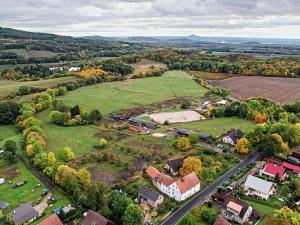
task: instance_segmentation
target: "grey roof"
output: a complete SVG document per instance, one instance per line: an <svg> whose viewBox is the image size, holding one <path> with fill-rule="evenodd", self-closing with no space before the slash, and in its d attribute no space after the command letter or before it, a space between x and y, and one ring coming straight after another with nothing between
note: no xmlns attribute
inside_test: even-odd
<svg viewBox="0 0 300 225"><path fill-rule="evenodd" d="M199 133L199 138L202 139L207 139L211 136L210 135L203 133Z"/></svg>
<svg viewBox="0 0 300 225"><path fill-rule="evenodd" d="M176 133L180 135L189 135L196 132L194 132L194 131L182 128L176 128Z"/></svg>
<svg viewBox="0 0 300 225"><path fill-rule="evenodd" d="M155 128L159 125L157 123L149 121L146 121L135 117L131 117L129 120L129 122L136 124L140 124L148 128Z"/></svg>
<svg viewBox="0 0 300 225"><path fill-rule="evenodd" d="M172 159L168 160L168 164L172 169L174 172L178 172L179 170L182 166L184 159L185 158L175 158L177 159Z"/></svg>
<svg viewBox="0 0 300 225"><path fill-rule="evenodd" d="M145 186L142 186L139 190L139 195L153 202L157 201L157 200L159 197L160 196L159 193L156 192L149 188Z"/></svg>
<svg viewBox="0 0 300 225"><path fill-rule="evenodd" d="M246 180L245 185L246 186L253 189L263 193L268 194L274 184L274 183L267 181L264 180L251 175L249 175Z"/></svg>
<svg viewBox="0 0 300 225"><path fill-rule="evenodd" d="M31 204L32 203L25 203L17 208L11 212L12 217L16 224L22 224L37 216L38 216L38 214L34 209Z"/></svg>
<svg viewBox="0 0 300 225"><path fill-rule="evenodd" d="M235 130L234 130L227 133L226 136L228 136L232 139L234 143L237 143L238 140L244 136L244 133L239 129Z"/></svg>

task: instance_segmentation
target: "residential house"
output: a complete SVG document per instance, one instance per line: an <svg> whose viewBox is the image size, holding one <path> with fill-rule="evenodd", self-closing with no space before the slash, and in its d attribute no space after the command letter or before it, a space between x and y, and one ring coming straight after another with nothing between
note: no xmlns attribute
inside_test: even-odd
<svg viewBox="0 0 300 225"><path fill-rule="evenodd" d="M112 113L111 116L114 120L118 121L122 121L130 119L132 117L131 113Z"/></svg>
<svg viewBox="0 0 300 225"><path fill-rule="evenodd" d="M246 195L253 196L263 199L267 199L266 200L271 196L273 195L276 189L276 185L272 182L267 181L260 178L254 177L256 176L249 175L244 185L244 192Z"/></svg>
<svg viewBox="0 0 300 225"><path fill-rule="evenodd" d="M247 222L251 216L253 209L249 204L243 202L237 198L227 193L223 192L214 195L213 198L219 205L220 203L221 209L222 217L230 221L235 222L241 224L243 224Z"/></svg>
<svg viewBox="0 0 300 225"><path fill-rule="evenodd" d="M149 128L150 129L154 129L158 127L158 124L154 122L148 121L143 120L135 117L131 117L128 121L130 121L128 122L137 126Z"/></svg>
<svg viewBox="0 0 300 225"><path fill-rule="evenodd" d="M156 178L162 173L158 171L155 167L149 166L145 171L148 177L152 180L156 179Z"/></svg>
<svg viewBox="0 0 300 225"><path fill-rule="evenodd" d="M277 176L279 177L280 181L281 181L285 180L286 176L286 172L285 168L280 165L279 165L272 163L267 163L264 168L259 171L260 176L261 175L264 175L268 177L273 179Z"/></svg>
<svg viewBox="0 0 300 225"><path fill-rule="evenodd" d="M5 183L5 179L4 178L0 178L0 185Z"/></svg>
<svg viewBox="0 0 300 225"><path fill-rule="evenodd" d="M178 136L182 136L187 137L191 134L196 133L194 131L186 129L180 128L176 128L176 135Z"/></svg>
<svg viewBox="0 0 300 225"><path fill-rule="evenodd" d="M33 221L37 218L38 214L34 209L31 204L32 203L25 203L12 211L9 216L11 221L15 224L17 225L21 225L29 223Z"/></svg>
<svg viewBox="0 0 300 225"><path fill-rule="evenodd" d="M231 225L231 223L230 223L221 216L219 215L214 224L215 225Z"/></svg>
<svg viewBox="0 0 300 225"><path fill-rule="evenodd" d="M199 191L200 191L200 180L198 176L197 176L195 172L193 172L189 174L176 181L176 186L173 182L176 191L174 197L175 200L178 201L183 201L188 198L190 197Z"/></svg>
<svg viewBox="0 0 300 225"><path fill-rule="evenodd" d="M300 153L294 152L292 152L287 158L287 160L295 164L299 164L300 166Z"/></svg>
<svg viewBox="0 0 300 225"><path fill-rule="evenodd" d="M114 225L114 223L108 219L98 213L95 212L91 210L89 210L86 214L83 223L83 225Z"/></svg>
<svg viewBox="0 0 300 225"><path fill-rule="evenodd" d="M170 172L173 176L177 176L179 172L179 171L182 166L184 159L183 157L179 158L173 159L168 160L167 164L165 165L165 169L169 171L170 171Z"/></svg>
<svg viewBox="0 0 300 225"><path fill-rule="evenodd" d="M177 201L182 201L186 199L194 194L200 190L200 180L198 176L193 172L187 175L176 181L169 176L163 173L161 173L156 169L153 167L149 167L145 170L148 176L152 181L155 186L162 192L171 198L175 199Z"/></svg>
<svg viewBox="0 0 300 225"><path fill-rule="evenodd" d="M222 140L223 140L224 143L229 144L233 146L235 146L236 145L238 140L244 136L244 134L240 129L234 130L236 129L232 129L230 130L224 135Z"/></svg>
<svg viewBox="0 0 300 225"><path fill-rule="evenodd" d="M63 225L63 224L59 218L56 214L52 214L52 215L48 217L48 218L44 220L40 223L37 225Z"/></svg>
<svg viewBox="0 0 300 225"><path fill-rule="evenodd" d="M159 205L163 203L164 199L164 197L158 193L149 188L145 186L141 186L138 193L138 199L139 197L140 201L145 202L153 208L157 208Z"/></svg>

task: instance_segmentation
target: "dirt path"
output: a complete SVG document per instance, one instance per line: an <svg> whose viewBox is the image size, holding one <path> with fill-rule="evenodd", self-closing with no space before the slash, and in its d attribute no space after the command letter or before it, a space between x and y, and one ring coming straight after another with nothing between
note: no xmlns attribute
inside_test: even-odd
<svg viewBox="0 0 300 225"><path fill-rule="evenodd" d="M34 206L33 208L37 211L37 212L40 217L43 213L48 207L48 200L52 195L52 194L50 191L39 204Z"/></svg>

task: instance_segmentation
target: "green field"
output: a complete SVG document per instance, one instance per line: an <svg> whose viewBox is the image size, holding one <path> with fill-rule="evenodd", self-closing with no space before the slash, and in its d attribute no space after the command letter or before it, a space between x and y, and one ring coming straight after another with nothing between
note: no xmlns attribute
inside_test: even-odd
<svg viewBox="0 0 300 225"><path fill-rule="evenodd" d="M106 115L115 110L126 109L137 106L159 102L178 96L202 96L205 91L196 84L183 72L177 71L168 73L162 77L154 77L135 80L129 84L125 84L121 82L104 83L97 85L83 87L69 93L65 96L63 98L66 104L71 105L80 104L78 105L83 106L89 110L93 108L99 108L104 115ZM95 134L100 130L94 126L86 126L64 127L54 125L49 123L49 116L50 110L47 110L37 114L37 118L42 121L42 127L46 133L47 150L56 152L61 148L67 146L71 147L76 155L80 155L94 150L94 146L96 145L99 138Z"/></svg>
<svg viewBox="0 0 300 225"><path fill-rule="evenodd" d="M193 122L185 123L180 123L174 124L171 126L189 129L199 132L201 132L217 137L225 133L226 133L227 130L231 128L240 129L244 132L247 132L254 128L257 125L253 122L248 120L237 118L217 118L213 119L207 120Z"/></svg>
<svg viewBox="0 0 300 225"><path fill-rule="evenodd" d="M133 80L130 82L115 82L105 83L84 87L72 92L70 92L65 96L63 98L66 104L71 105L79 104L89 110L91 109L98 108L105 115L117 110L126 109L142 105L146 105L159 102L176 97L184 96L195 97L199 97L204 94L204 90L195 83L185 72L179 71L171 71L160 77L153 77Z"/></svg>
<svg viewBox="0 0 300 225"><path fill-rule="evenodd" d="M22 82L10 80L0 80L0 98L5 96L16 91L17 91L18 87L23 86L29 86L33 87L46 88L56 86L58 83L63 82L64 82L76 79L81 79L76 77L70 76L72 77L66 77L51 79L35 81L22 81Z"/></svg>
<svg viewBox="0 0 300 225"><path fill-rule="evenodd" d="M63 127L55 125L49 123L48 117L51 110L45 110L37 115L37 119L41 120L42 124L42 128L46 131L46 136L47 150L50 151L57 152L60 148L68 146L72 148L75 154L78 155L84 153L93 151L93 146L97 144L98 139L95 135L98 129L94 126L85 126Z"/></svg>

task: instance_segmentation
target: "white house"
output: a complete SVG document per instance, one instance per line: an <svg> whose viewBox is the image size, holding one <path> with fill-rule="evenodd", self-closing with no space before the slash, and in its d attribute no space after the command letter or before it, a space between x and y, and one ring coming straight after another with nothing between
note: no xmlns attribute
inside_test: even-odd
<svg viewBox="0 0 300 225"><path fill-rule="evenodd" d="M163 173L158 172L154 167L147 167L146 172L149 177L152 181L155 186L162 192L171 198L175 199L177 201L183 201L196 193L200 190L200 180L198 176L193 172L183 177L179 180L175 181L174 179L167 175Z"/></svg>
<svg viewBox="0 0 300 225"><path fill-rule="evenodd" d="M5 183L5 179L4 178L0 178L0 184L1 184Z"/></svg>
<svg viewBox="0 0 300 225"><path fill-rule="evenodd" d="M80 67L71 67L67 70L70 72L75 72L80 71Z"/></svg>
<svg viewBox="0 0 300 225"><path fill-rule="evenodd" d="M235 130L234 128L233 130L229 130L223 137L223 139L222 139L224 143L229 144L233 146L236 145L238 140L244 136L244 133L239 129Z"/></svg>
<svg viewBox="0 0 300 225"><path fill-rule="evenodd" d="M245 195L255 196L266 200L272 195L273 195L276 189L276 185L272 182L266 181L264 180L251 175L249 175L244 185L244 191Z"/></svg>

